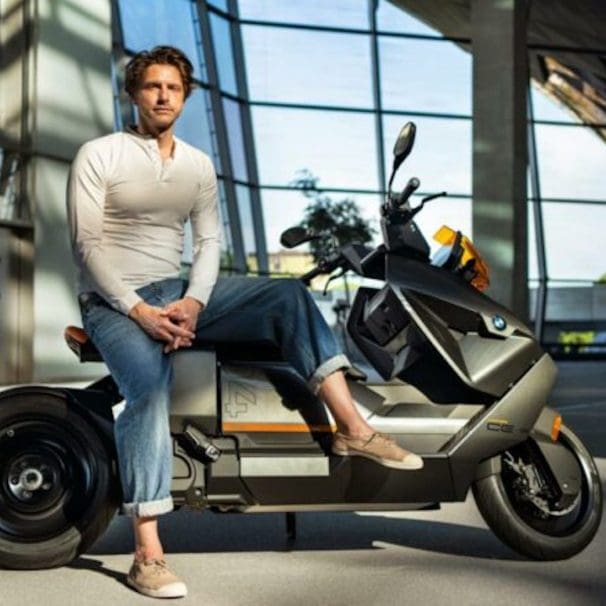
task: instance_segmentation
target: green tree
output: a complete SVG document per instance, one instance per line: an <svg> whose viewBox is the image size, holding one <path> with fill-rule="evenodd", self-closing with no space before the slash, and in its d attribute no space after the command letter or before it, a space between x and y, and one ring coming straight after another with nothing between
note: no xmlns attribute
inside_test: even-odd
<svg viewBox="0 0 606 606"><path fill-rule="evenodd" d="M353 199L347 197L339 200L334 200L318 188L319 178L306 169L298 172L297 178L290 184L300 189L303 195L311 201L304 210L304 218L298 225L320 237L309 242L310 250L316 263L336 247L340 247L349 244L365 244L371 242L376 231L366 220L362 218L359 206ZM347 279L343 275L347 305L350 305L350 294Z"/></svg>
<svg viewBox="0 0 606 606"><path fill-rule="evenodd" d="M300 189L302 194L311 201L304 210L304 218L298 225L321 237L310 242L310 250L316 263L336 246L338 247L351 243L363 244L371 242L376 231L366 220L362 218L359 206L353 199L347 197L336 201L323 192L318 186L319 179L308 170L302 170L291 184Z"/></svg>

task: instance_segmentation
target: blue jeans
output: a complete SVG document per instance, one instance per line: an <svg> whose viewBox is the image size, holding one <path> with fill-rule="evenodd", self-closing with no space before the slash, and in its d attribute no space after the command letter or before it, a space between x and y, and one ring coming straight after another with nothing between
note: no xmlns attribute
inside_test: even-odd
<svg viewBox="0 0 606 606"><path fill-rule="evenodd" d="M114 431L124 500L123 513L139 516L152 516L172 511L173 505L170 490L172 474L172 441L169 429L170 393L172 378L172 353L163 353L163 343L148 336L136 322L112 308L96 293L84 293L79 297L84 328L101 354L127 404L116 420ZM207 306L199 316L196 331L206 342L243 343L264 340L276 343L286 360L307 380L312 390L317 391L323 379L337 370L350 366L348 359L341 352L335 338L303 284L299 280L236 277L218 279ZM137 292L150 305L163 306L182 297L188 283L177 278L163 280L140 288Z"/></svg>

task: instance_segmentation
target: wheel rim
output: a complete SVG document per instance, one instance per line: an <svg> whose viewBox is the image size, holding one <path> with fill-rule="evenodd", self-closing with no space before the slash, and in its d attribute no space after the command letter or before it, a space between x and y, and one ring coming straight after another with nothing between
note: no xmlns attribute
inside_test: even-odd
<svg viewBox="0 0 606 606"><path fill-rule="evenodd" d="M0 430L0 502L0 537L16 542L33 542L49 539L61 534L83 518L95 494L97 467L94 454L82 435L78 435L59 419L37 416L27 418L21 417L8 421Z"/></svg>
<svg viewBox="0 0 606 606"><path fill-rule="evenodd" d="M543 508L528 500L527 496L523 495L515 483L517 478L514 473L507 470L507 464L503 456L503 471L501 475L501 480L506 494L515 512L524 523L542 534L557 537L570 536L583 527L593 510L594 498L592 487L593 481L590 467L573 443L562 433L560 439L576 458L582 472L582 479L580 488L570 507L559 509L556 504L546 499ZM528 449L526 446L526 451L516 453L528 462L529 458L541 456L536 447ZM546 513L545 509L552 509L551 514Z"/></svg>

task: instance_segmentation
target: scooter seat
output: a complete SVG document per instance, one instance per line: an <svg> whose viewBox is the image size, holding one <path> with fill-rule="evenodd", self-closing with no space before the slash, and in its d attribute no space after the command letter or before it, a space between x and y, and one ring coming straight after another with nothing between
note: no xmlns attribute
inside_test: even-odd
<svg viewBox="0 0 606 606"><path fill-rule="evenodd" d="M216 350L219 359L224 362L235 361L263 361L268 362L284 360L277 346L270 342L260 342L248 345L229 343L207 343L201 340L195 342L193 349ZM103 362L101 355L86 333L82 328L74 326L67 326L64 332L64 338L70 349L74 352L81 362ZM366 374L354 366L346 370L347 377L357 381L365 381L367 378Z"/></svg>
<svg viewBox="0 0 606 606"><path fill-rule="evenodd" d="M64 337L66 342L69 347L77 356L81 362L97 361L102 362L102 358L99 352L83 329L75 326L67 326L64 332Z"/></svg>

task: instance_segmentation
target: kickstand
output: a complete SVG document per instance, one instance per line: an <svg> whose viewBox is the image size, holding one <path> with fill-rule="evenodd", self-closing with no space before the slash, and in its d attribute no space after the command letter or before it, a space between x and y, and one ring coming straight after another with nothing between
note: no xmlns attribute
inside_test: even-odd
<svg viewBox="0 0 606 606"><path fill-rule="evenodd" d="M287 541L289 545L293 544L295 542L297 533L296 522L296 514L293 512L286 512L286 525Z"/></svg>

